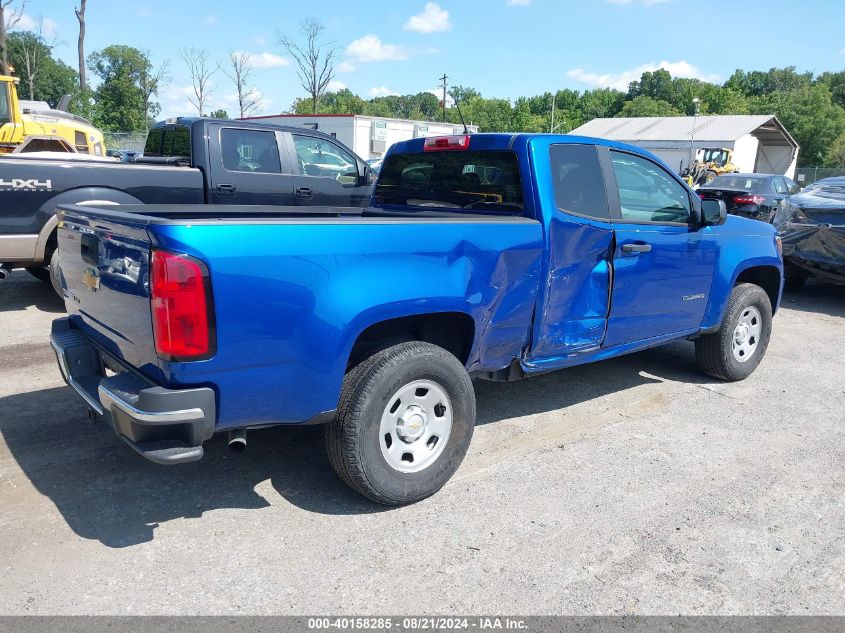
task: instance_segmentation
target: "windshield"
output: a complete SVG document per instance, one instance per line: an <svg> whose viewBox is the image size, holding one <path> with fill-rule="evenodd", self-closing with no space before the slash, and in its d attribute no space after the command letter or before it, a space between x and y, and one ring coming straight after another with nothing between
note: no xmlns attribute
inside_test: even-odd
<svg viewBox="0 0 845 633"><path fill-rule="evenodd" d="M741 189L745 191L754 192L762 192L766 190L766 180L762 178L757 178L745 176L729 175L725 175L714 178L705 188Z"/></svg>
<svg viewBox="0 0 845 633"><path fill-rule="evenodd" d="M708 163L712 162L719 166L724 166L727 161L727 151L723 149L706 149L704 152L704 162Z"/></svg>
<svg viewBox="0 0 845 633"><path fill-rule="evenodd" d="M484 209L518 211L523 210L523 199L518 164L515 153L511 151L433 151L428 152L393 154L384 161L375 191L375 204L450 209Z"/></svg>

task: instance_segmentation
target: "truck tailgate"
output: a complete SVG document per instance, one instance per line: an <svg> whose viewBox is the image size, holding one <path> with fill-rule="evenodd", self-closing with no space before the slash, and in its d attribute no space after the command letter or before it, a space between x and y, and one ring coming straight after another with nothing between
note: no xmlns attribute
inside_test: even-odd
<svg viewBox="0 0 845 633"><path fill-rule="evenodd" d="M137 368L154 380L161 381L163 377L155 351L149 295L150 240L143 221L98 215L96 208L88 210L76 207L71 209L59 209L58 241L61 273L65 290L66 306L74 325L113 355Z"/></svg>

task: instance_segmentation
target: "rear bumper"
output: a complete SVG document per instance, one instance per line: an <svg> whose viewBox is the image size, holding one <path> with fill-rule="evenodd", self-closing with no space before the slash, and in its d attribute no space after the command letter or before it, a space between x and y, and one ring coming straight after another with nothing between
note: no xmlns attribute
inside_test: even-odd
<svg viewBox="0 0 845 633"><path fill-rule="evenodd" d="M215 393L208 387L173 390L159 386L131 370L96 346L66 317L53 320L51 342L63 377L96 414L110 424L119 437L143 457L160 464L174 464L195 461L203 456L202 443L214 434L216 416Z"/></svg>

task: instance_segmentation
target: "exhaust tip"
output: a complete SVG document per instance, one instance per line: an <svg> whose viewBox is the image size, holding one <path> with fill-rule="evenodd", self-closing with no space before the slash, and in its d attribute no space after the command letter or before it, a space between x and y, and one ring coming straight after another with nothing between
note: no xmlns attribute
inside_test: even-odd
<svg viewBox="0 0 845 633"><path fill-rule="evenodd" d="M247 447L246 429L237 429L229 432L228 447L232 453L241 453L245 451Z"/></svg>

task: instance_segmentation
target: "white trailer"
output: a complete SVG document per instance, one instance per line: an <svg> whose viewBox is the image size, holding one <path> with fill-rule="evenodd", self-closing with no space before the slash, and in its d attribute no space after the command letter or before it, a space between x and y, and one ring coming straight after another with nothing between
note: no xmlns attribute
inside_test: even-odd
<svg viewBox="0 0 845 633"><path fill-rule="evenodd" d="M382 157L394 142L429 136L459 134L463 133L463 126L459 124L409 120L348 114L323 114L311 115L280 114L248 118L255 121L318 130L333 136L365 160ZM472 133L478 132L478 126L468 125L468 130Z"/></svg>

